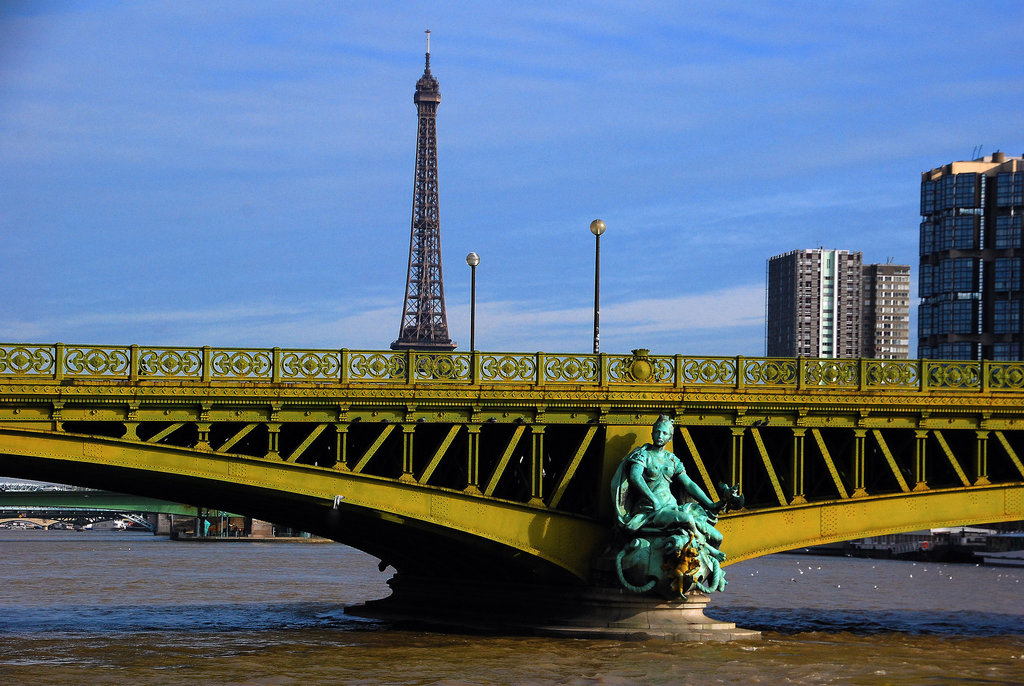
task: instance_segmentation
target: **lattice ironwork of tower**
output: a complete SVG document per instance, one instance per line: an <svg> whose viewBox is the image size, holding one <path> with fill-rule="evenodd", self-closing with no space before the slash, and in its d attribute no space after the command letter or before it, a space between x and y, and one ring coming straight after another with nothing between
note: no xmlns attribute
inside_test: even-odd
<svg viewBox="0 0 1024 686"><path fill-rule="evenodd" d="M418 112L415 176L408 273L399 338L391 344L391 349L453 350L457 345L450 340L445 309L440 238L437 161L436 112L441 98L437 79L431 74L428 30L425 69L416 86L414 99Z"/></svg>

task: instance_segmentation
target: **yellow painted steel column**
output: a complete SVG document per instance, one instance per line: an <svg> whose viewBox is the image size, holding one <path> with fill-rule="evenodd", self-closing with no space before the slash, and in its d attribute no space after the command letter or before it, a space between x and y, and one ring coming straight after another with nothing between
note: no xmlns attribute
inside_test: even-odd
<svg viewBox="0 0 1024 686"><path fill-rule="evenodd" d="M126 440L138 441L137 429L139 424L138 419L139 401L129 401L128 406L128 410L124 424L125 432L122 438Z"/></svg>
<svg viewBox="0 0 1024 686"><path fill-rule="evenodd" d="M544 438L545 426L534 424L531 428L531 468L530 472L531 490L531 498L528 504L544 506L543 472Z"/></svg>
<svg viewBox="0 0 1024 686"><path fill-rule="evenodd" d="M210 428L211 424L210 422L198 422L197 425L198 437L198 441L195 447L201 450L210 450L211 448L209 441Z"/></svg>
<svg viewBox="0 0 1024 686"><path fill-rule="evenodd" d="M51 424L51 430L56 431L63 431L63 410L65 403L63 400L56 400L51 402L52 409L50 414Z"/></svg>
<svg viewBox="0 0 1024 686"><path fill-rule="evenodd" d="M477 495L481 494L479 486L480 479L479 466L479 449L481 426L477 424L466 425L467 433L467 484L465 488L465 492Z"/></svg>
<svg viewBox="0 0 1024 686"><path fill-rule="evenodd" d="M411 482L416 481L414 474L414 434L416 427L416 423L406 423L402 425L403 435L402 462L402 473L400 477L400 481Z"/></svg>
<svg viewBox="0 0 1024 686"><path fill-rule="evenodd" d="M868 495L865 486L865 440L867 433L867 429L854 429L854 438L851 457L851 468L853 492L850 497L864 497Z"/></svg>
<svg viewBox="0 0 1024 686"><path fill-rule="evenodd" d="M347 437L349 426L349 422L337 422L335 425L336 435L335 439L336 455L336 460L334 468L340 471L350 471L348 466L347 447Z"/></svg>
<svg viewBox="0 0 1024 686"><path fill-rule="evenodd" d="M275 422L267 423L268 437L268 450L266 456L268 458L279 458L279 439L281 424Z"/></svg>
<svg viewBox="0 0 1024 686"><path fill-rule="evenodd" d="M124 422L125 432L122 438L128 440L138 441L137 429L139 424L138 422Z"/></svg>
<svg viewBox="0 0 1024 686"><path fill-rule="evenodd" d="M732 427L731 430L732 437L730 467L730 481L732 485L737 485L741 494L743 491L743 436L745 431L745 427Z"/></svg>
<svg viewBox="0 0 1024 686"><path fill-rule="evenodd" d="M977 430L976 435L975 452L974 457L975 475L976 479L973 485L990 485L987 473L987 447L989 431Z"/></svg>
<svg viewBox="0 0 1024 686"><path fill-rule="evenodd" d="M203 400L200 404L199 422L197 422L197 427L198 437L196 449L203 450L211 450L209 439L211 423L209 414L213 404L208 400Z"/></svg>
<svg viewBox="0 0 1024 686"><path fill-rule="evenodd" d="M790 475L791 490L790 495L790 504L802 504L807 502L804 493L804 447L806 428L794 428L791 452Z"/></svg>
<svg viewBox="0 0 1024 686"><path fill-rule="evenodd" d="M928 490L927 479L927 444L928 430L915 430L915 484L912 490L917 491Z"/></svg>

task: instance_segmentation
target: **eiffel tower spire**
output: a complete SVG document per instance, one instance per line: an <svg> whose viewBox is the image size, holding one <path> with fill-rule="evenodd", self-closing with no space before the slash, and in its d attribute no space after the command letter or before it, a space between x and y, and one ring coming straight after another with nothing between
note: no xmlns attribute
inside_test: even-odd
<svg viewBox="0 0 1024 686"><path fill-rule="evenodd" d="M391 349L453 350L457 345L450 340L445 309L440 240L437 163L436 112L441 98L437 79L430 73L429 29L424 73L417 82L414 98L418 113L415 175L408 273L401 325L398 339L391 344Z"/></svg>

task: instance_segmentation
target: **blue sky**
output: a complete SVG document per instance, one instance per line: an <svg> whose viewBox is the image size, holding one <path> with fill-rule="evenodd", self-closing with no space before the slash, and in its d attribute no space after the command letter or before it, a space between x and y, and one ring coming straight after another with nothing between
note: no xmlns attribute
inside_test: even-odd
<svg viewBox="0 0 1024 686"><path fill-rule="evenodd" d="M453 339L469 348L469 251L479 252L476 345L482 350L588 352L592 342L594 218L603 218L601 351L622 353L641 346L660 354L763 355L765 260L784 251L820 246L863 251L865 261L917 264L919 173L975 152L1024 154L1024 4L940 2L445 3L433 2L7 2L0 11L0 341L11 342L384 349L398 336L407 265L416 122L412 93L423 68L424 29L431 29L432 68L443 93L438 115L441 220L448 321Z"/></svg>

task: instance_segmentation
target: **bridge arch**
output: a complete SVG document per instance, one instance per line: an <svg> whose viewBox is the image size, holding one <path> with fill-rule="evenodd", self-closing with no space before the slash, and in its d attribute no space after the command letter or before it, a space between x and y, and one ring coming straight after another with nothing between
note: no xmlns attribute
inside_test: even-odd
<svg viewBox="0 0 1024 686"><path fill-rule="evenodd" d="M945 527L1024 520L1024 484L1016 483L888 494L738 512L724 520L720 527L726 535L725 549L732 563L772 553L867 537Z"/></svg>
<svg viewBox="0 0 1024 686"><path fill-rule="evenodd" d="M349 544L415 576L456 578L484 574L491 578L544 583L583 583L588 579L590 560L606 536L605 527L583 517L513 502L392 479L313 466L119 439L23 429L0 428L0 454L7 474L21 478L47 480L211 507L268 520Z"/></svg>
<svg viewBox="0 0 1024 686"><path fill-rule="evenodd" d="M377 476L345 472L334 469L113 438L24 429L0 428L0 448L6 472L13 476L115 490L136 495L198 504L272 521L352 545L415 577L486 578L525 582L582 584L589 579L592 560L608 539L608 526L592 519L505 500ZM934 528L1024 519L1024 484L1017 482L891 493L748 509L724 516L720 522L728 564L776 552L870 536Z"/></svg>

